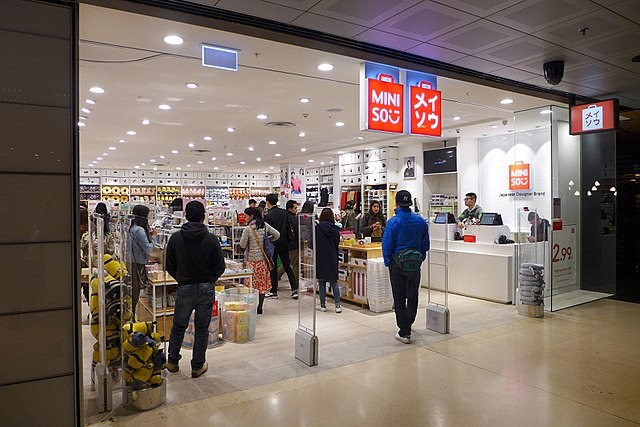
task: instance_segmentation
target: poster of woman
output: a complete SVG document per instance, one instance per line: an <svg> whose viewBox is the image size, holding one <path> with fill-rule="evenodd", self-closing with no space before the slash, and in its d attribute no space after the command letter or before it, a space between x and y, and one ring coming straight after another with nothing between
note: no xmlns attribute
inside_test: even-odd
<svg viewBox="0 0 640 427"><path fill-rule="evenodd" d="M403 175L405 179L415 179L415 156L410 156L408 157L404 157L404 171Z"/></svg>
<svg viewBox="0 0 640 427"><path fill-rule="evenodd" d="M300 178L296 173L294 168L291 168L290 177L291 175L291 190L292 194L302 194L302 182Z"/></svg>

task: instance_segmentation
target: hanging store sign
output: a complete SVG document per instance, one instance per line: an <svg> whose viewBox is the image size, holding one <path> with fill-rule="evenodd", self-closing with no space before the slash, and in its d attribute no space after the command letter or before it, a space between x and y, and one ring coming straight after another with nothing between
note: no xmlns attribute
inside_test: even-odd
<svg viewBox="0 0 640 427"><path fill-rule="evenodd" d="M509 165L509 190L531 190L530 173L530 164L526 164L521 161L518 161L513 164Z"/></svg>
<svg viewBox="0 0 640 427"><path fill-rule="evenodd" d="M619 107L617 98L609 100L593 103L571 106L570 111L570 135L578 135L588 133L592 133L615 130L619 127Z"/></svg>
<svg viewBox="0 0 640 427"><path fill-rule="evenodd" d="M442 109L441 92L431 88L431 84L427 82L420 82L418 86L410 86L410 133L414 135L420 135L438 137L442 137L442 124L441 120L442 114Z"/></svg>
<svg viewBox="0 0 640 427"><path fill-rule="evenodd" d="M238 50L229 48L205 44L201 44L201 57L203 66L233 71L238 71Z"/></svg>

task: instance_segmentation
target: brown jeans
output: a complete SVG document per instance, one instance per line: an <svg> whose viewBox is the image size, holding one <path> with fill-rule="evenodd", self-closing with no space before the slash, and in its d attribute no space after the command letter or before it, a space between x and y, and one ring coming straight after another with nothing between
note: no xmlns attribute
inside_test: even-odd
<svg viewBox="0 0 640 427"><path fill-rule="evenodd" d="M296 279L296 282L299 282L299 249L294 249L289 251L289 257L290 263ZM278 280L280 280L285 273L285 270L281 264L278 268L277 273Z"/></svg>

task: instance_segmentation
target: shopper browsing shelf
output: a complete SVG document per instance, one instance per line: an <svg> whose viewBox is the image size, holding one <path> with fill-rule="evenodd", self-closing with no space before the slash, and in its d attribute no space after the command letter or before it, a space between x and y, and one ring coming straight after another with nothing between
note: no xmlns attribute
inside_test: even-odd
<svg viewBox="0 0 640 427"><path fill-rule="evenodd" d="M185 212L187 221L180 230L172 235L166 246L166 270L178 283L175 303L173 324L170 335L167 368L170 372L179 372L180 351L191 314L195 311L195 337L191 362L192 377L196 378L207 372L206 352L208 344L208 330L215 298L215 283L225 270L225 262L219 240L214 234L210 233L205 223L205 208L200 201L192 201L186 204Z"/></svg>
<svg viewBox="0 0 640 427"><path fill-rule="evenodd" d="M277 266L277 260L279 256L283 266L288 277L292 292L290 296L294 299L298 299L298 283L291 267L289 256L289 244L295 237L291 228L290 214L285 210L277 206L278 196L272 193L267 196L266 200L268 211L264 218L267 223L280 232L280 238L274 242L275 250L272 259L274 266ZM269 298L278 298L278 283L277 270L275 267L271 272L271 290L265 296Z"/></svg>
<svg viewBox="0 0 640 427"><path fill-rule="evenodd" d="M373 200L370 204L369 211L363 215L360 221L360 231L364 237L371 237L373 241L381 241L386 225L386 219L382 211L381 204L378 200Z"/></svg>
<svg viewBox="0 0 640 427"><path fill-rule="evenodd" d="M258 209L256 208L247 208L244 212L247 217L248 225L243 231L239 243L243 250L248 249L245 259L247 267L253 271L252 281L252 285L259 293L259 303L257 309L257 314L262 314L265 295L271 288L270 271L268 267L267 256L264 246L265 236L273 242L279 239L280 233L276 229L265 223Z"/></svg>
<svg viewBox="0 0 640 427"><path fill-rule="evenodd" d="M483 209L477 203L477 196L474 192L470 192L465 195L464 201L466 208L458 218L458 224L459 228L463 228L469 222L478 222L481 220L483 213Z"/></svg>
<svg viewBox="0 0 640 427"><path fill-rule="evenodd" d="M415 320L417 312L420 281L420 269L430 245L429 241L428 224L422 217L412 212L410 208L412 201L411 194L405 190L400 190L396 195L396 205L395 216L389 220L383 237L382 248L385 266L389 268L390 278L393 296L396 321L399 330L394 338L406 344L411 343L411 327Z"/></svg>
<svg viewBox="0 0 640 427"><path fill-rule="evenodd" d="M355 231L357 226L357 215L354 209L355 207L355 203L352 199L345 204L344 210L341 215L342 226L344 230L348 230Z"/></svg>
<svg viewBox="0 0 640 427"><path fill-rule="evenodd" d="M295 200L289 200L286 204L286 210L289 214L291 231L294 237L292 241L289 244L289 257L291 266L297 282L299 283L299 229L297 220L298 204ZM278 282L285 273L284 265L279 266L277 272Z"/></svg>
<svg viewBox="0 0 640 427"><path fill-rule="evenodd" d="M146 270L146 266L151 250L157 242L157 230L149 227L148 217L150 212L148 207L141 205L136 205L133 210L133 218L129 230L129 257L131 265L132 285L132 310L135 316L141 288L147 285L148 280Z"/></svg>
<svg viewBox="0 0 640 427"><path fill-rule="evenodd" d="M335 217L333 211L329 208L324 208L321 213L318 224L316 226L316 276L319 284L320 306L317 308L321 311L326 311L326 283L330 284L334 298L336 313L342 313L340 302L340 290L337 282L338 278L338 249L340 238L339 230L335 223Z"/></svg>

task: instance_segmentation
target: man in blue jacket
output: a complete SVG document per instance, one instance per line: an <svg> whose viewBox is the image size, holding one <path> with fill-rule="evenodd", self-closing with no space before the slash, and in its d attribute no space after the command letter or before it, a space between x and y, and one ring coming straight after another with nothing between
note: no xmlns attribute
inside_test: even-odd
<svg viewBox="0 0 640 427"><path fill-rule="evenodd" d="M395 216L388 220L383 238L382 249L385 266L389 267L391 285L394 299L394 307L397 325L399 330L395 337L398 341L408 344L411 342L411 327L415 320L417 312L419 288L421 279L420 270L420 265L425 259L430 246L429 242L428 223L420 216L411 211L412 197L408 191L402 190L396 194L396 205Z"/></svg>

